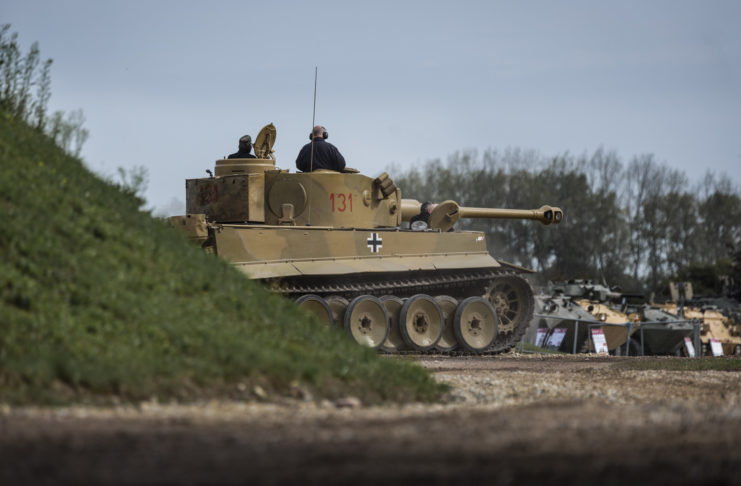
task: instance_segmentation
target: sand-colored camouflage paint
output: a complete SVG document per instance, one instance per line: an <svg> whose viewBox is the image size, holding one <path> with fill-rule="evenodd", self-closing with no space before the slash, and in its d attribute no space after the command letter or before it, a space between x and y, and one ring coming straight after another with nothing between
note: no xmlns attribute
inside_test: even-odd
<svg viewBox="0 0 741 486"><path fill-rule="evenodd" d="M336 275L363 273L480 268L496 268L502 266L488 254L483 234L479 232L460 232L442 233L434 231L421 232L374 228L362 229L338 229L323 227L284 227L268 226L220 225L215 232L215 241L218 254L231 261L241 270L253 278L267 278L279 276L314 275Z"/></svg>
<svg viewBox="0 0 741 486"><path fill-rule="evenodd" d="M388 195L384 194L378 180L360 174L325 171L310 173L291 173L277 169L255 172L269 166L270 160L254 159L239 159L246 161L240 164L232 162L230 166L236 171L245 166L242 173L233 172L229 175L186 180L186 211L190 214L205 214L210 221L241 223L264 223L269 225L330 226L337 228L362 227L398 227L401 223L401 190L394 188ZM285 214L286 205L290 205L291 214Z"/></svg>

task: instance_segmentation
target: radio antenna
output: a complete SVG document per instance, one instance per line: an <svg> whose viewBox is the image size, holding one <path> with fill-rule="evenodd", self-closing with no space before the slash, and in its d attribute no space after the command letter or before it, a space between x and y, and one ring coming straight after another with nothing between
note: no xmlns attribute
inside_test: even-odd
<svg viewBox="0 0 741 486"><path fill-rule="evenodd" d="M315 79L313 104L312 125L312 130L315 122L315 120L316 100L317 86L318 68L319 67L315 66Z"/></svg>
<svg viewBox="0 0 741 486"><path fill-rule="evenodd" d="M314 89L313 106L311 132L312 135L311 140L312 145L311 149L310 162L310 171L313 171L313 158L314 150L313 152L314 145L314 141L313 132L315 124L316 101L317 85L318 68L319 67L315 66L315 80Z"/></svg>
<svg viewBox="0 0 741 486"><path fill-rule="evenodd" d="M315 124L316 101L317 85L318 70L318 66L315 66L315 77L314 92L313 103L312 122L310 134L311 134L310 168L310 172L313 172L314 139L313 133ZM307 226L311 226L311 194L312 182L310 179L309 183L308 198L308 207Z"/></svg>

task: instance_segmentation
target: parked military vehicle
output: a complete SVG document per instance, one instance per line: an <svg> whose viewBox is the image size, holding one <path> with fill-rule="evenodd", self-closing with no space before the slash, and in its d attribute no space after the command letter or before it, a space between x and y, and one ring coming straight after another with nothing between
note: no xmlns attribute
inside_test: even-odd
<svg viewBox="0 0 741 486"><path fill-rule="evenodd" d="M719 340L724 355L741 355L741 325L738 321L738 304L731 300L721 298L717 299L699 298L695 297L691 282L670 282L670 293L673 300L660 306L663 310L671 315L681 318L693 320L701 323L700 338L702 355L710 355L710 339Z"/></svg>
<svg viewBox="0 0 741 486"><path fill-rule="evenodd" d="M739 326L732 321L717 309L705 306L701 308L691 307L687 307L683 308L683 315L687 318L700 320L702 324L700 338L702 345L702 350L704 355L709 355L711 351L710 339L714 339L719 341L724 355L730 355L741 356L741 336L739 333Z"/></svg>
<svg viewBox="0 0 741 486"><path fill-rule="evenodd" d="M701 307L687 306L679 306L673 302L668 302L662 306L666 312L681 318L697 321L701 324L700 337L702 355L711 355L710 340L714 339L719 341L724 355L732 355L741 356L741 327L718 310L710 306Z"/></svg>
<svg viewBox="0 0 741 486"><path fill-rule="evenodd" d="M528 335L528 341L534 344L538 328L547 328L548 332L541 338L544 346L549 347L549 343L559 342L557 349L564 352L589 352L592 348L588 338L590 329L597 327L603 330L608 349L612 354L619 354L624 351L620 349L626 342L630 334L636 333L637 326L629 328L622 325L637 320L634 316L629 316L617 308L622 295L605 286L589 280L571 280L567 282L551 285L547 292L535 296L537 315L531 330ZM637 353L636 343L632 343L633 354ZM552 338L559 335L558 339Z"/></svg>
<svg viewBox="0 0 741 486"><path fill-rule="evenodd" d="M535 296L535 316L525 341L548 348L555 348L563 352L573 353L593 351L593 346L589 340L589 329L602 328L609 352L613 354L678 355L685 354L684 339L688 337L694 338L694 325L690 320L677 317L659 306L647 304L641 295L616 292L605 286L588 280L573 280L563 283L551 284L546 292ZM634 302L640 298L640 305Z"/></svg>
<svg viewBox="0 0 741 486"><path fill-rule="evenodd" d="M694 338L695 327L691 318L684 319L657 305L645 304L637 310L641 318L640 337L639 341L642 345L643 354L650 355L686 355L685 338Z"/></svg>
<svg viewBox="0 0 741 486"><path fill-rule="evenodd" d="M205 249L229 260L240 270L319 316L329 325L340 325L359 343L393 352L438 350L448 352L455 349L476 353L498 353L512 348L525 332L533 312L533 294L529 283L520 275L533 271L497 260L488 253L484 233L452 230L459 218L498 218L533 219L545 224L560 223L564 215L559 208L544 206L535 210L520 210L461 207L451 200L438 204L429 215L429 222L407 223L421 212L420 202L402 198L401 191L385 172L374 179L347 168L342 173L322 170L309 173L293 173L277 168L272 148L276 133L272 124L262 129L254 144L256 159L217 159L213 176L186 180L186 215L170 219Z"/></svg>
<svg viewBox="0 0 741 486"><path fill-rule="evenodd" d="M585 309L580 306L570 296L554 291L535 295L535 317L526 337L526 341L543 348L547 347L570 353L586 352L588 344L587 340L588 330L588 321L594 321L594 317Z"/></svg>

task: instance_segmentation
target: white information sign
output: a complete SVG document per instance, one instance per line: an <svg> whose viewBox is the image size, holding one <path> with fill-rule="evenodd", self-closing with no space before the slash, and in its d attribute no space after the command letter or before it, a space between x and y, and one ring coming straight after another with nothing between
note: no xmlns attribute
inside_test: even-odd
<svg viewBox="0 0 741 486"><path fill-rule="evenodd" d="M689 357L694 357L696 356L694 346L690 337L685 337L684 340L685 348Z"/></svg>
<svg viewBox="0 0 741 486"><path fill-rule="evenodd" d="M595 352L598 354L608 354L608 348L605 337L603 329L599 328L592 328L591 331Z"/></svg>
<svg viewBox="0 0 741 486"><path fill-rule="evenodd" d="M535 346L539 347L543 347L546 336L549 330L548 328L538 328L537 331L535 343Z"/></svg>
<svg viewBox="0 0 741 486"><path fill-rule="evenodd" d="M718 339L710 339L710 345L713 357L714 356L723 356L723 351L721 343Z"/></svg>
<svg viewBox="0 0 741 486"><path fill-rule="evenodd" d="M566 328L554 328L547 342L546 347L549 348L558 349L563 341L567 330Z"/></svg>

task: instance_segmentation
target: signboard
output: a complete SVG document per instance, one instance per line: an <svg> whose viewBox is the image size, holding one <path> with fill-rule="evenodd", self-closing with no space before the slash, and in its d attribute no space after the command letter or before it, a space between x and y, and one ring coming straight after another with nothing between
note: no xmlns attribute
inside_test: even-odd
<svg viewBox="0 0 741 486"><path fill-rule="evenodd" d="M723 351L722 346L720 340L716 339L710 339L710 346L712 353L713 356L723 356Z"/></svg>
<svg viewBox="0 0 741 486"><path fill-rule="evenodd" d="M549 330L548 328L538 328L537 331L535 343L535 346L540 347L542 348L544 344L546 336Z"/></svg>
<svg viewBox="0 0 741 486"><path fill-rule="evenodd" d="M685 348L689 357L694 357L696 356L694 347L692 341L693 340L689 337L684 337L684 342Z"/></svg>
<svg viewBox="0 0 741 486"><path fill-rule="evenodd" d="M554 328L547 342L546 347L549 348L558 349L563 341L567 330L566 328Z"/></svg>
<svg viewBox="0 0 741 486"><path fill-rule="evenodd" d="M598 354L608 354L608 348L605 337L604 332L602 328L592 328L591 331L595 352Z"/></svg>

